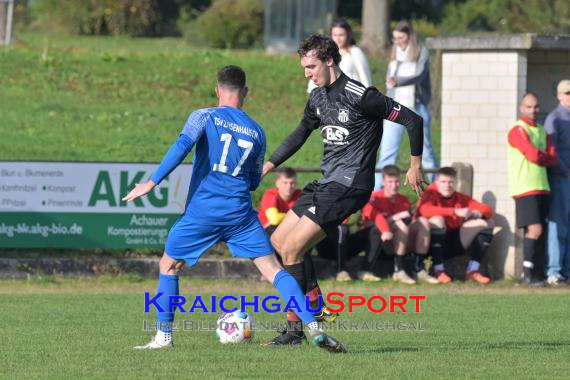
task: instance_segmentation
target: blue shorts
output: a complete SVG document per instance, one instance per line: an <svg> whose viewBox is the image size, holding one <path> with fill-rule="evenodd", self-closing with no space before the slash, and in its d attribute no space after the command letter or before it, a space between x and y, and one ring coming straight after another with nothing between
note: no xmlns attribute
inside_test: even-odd
<svg viewBox="0 0 570 380"><path fill-rule="evenodd" d="M172 258L178 260L185 260L189 267L195 265L203 253L219 241L226 242L234 257L255 258L269 255L275 253L267 234L260 224L257 214L252 213L245 221L238 225L205 225L183 216L174 224L169 233L165 247L166 253Z"/></svg>

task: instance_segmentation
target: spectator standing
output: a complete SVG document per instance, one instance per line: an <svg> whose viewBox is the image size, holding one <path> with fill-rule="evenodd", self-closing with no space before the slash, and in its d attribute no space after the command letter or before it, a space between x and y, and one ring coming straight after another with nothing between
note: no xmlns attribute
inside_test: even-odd
<svg viewBox="0 0 570 380"><path fill-rule="evenodd" d="M564 279L570 278L570 80L561 80L557 87L557 96L560 104L546 117L545 128L555 150L558 161L556 165L551 167L549 171L549 177L551 190L549 220L548 225L548 251L547 282L551 285L557 285Z"/></svg>
<svg viewBox="0 0 570 380"><path fill-rule="evenodd" d="M333 21L330 32L331 37L338 47L341 55L341 61L339 65L342 72L350 78L360 82L363 86L368 87L372 86L371 73L367 58L363 51L357 46L353 35L352 26L344 19L340 18ZM310 93L313 89L317 87L311 79L308 84L308 92Z"/></svg>
<svg viewBox="0 0 570 380"><path fill-rule="evenodd" d="M387 94L401 104L413 110L423 118L423 147L422 168L434 168L439 166L431 140L431 116L429 110L429 103L431 99L431 90L429 56L429 50L424 46L419 44L415 33L410 23L406 21L399 21L393 32L393 39L394 43L387 71ZM379 158L376 167L380 169L387 165L392 165L396 163L403 134L404 126L385 120ZM376 173L375 190L381 189L382 181L382 173ZM434 178L433 174L427 176L431 183Z"/></svg>

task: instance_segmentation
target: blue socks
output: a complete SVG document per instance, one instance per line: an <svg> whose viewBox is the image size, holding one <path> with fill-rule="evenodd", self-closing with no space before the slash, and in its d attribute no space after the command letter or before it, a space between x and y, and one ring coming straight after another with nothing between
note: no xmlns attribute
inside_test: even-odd
<svg viewBox="0 0 570 380"><path fill-rule="evenodd" d="M156 302L166 311L163 313L157 311L158 330L168 333L171 333L171 324L174 320L174 313L168 313L169 303L169 296L179 295L179 275L169 275L160 273L157 288L157 293L165 293ZM169 324L165 324L166 321ZM161 327L161 322L163 323Z"/></svg>
<svg viewBox="0 0 570 380"><path fill-rule="evenodd" d="M316 325L316 320L311 312L307 311L306 301L299 285L295 278L285 270L282 270L276 274L273 284L280 294L282 300L286 303L292 298L296 299L298 307L303 311L294 311L302 321L307 324L314 322ZM158 330L167 333L171 333L171 324L174 320L174 312L168 312L169 304L169 296L175 296L179 295L179 275L169 275L160 273L158 282L157 293L164 293L157 301L157 302L165 312L157 312Z"/></svg>
<svg viewBox="0 0 570 380"><path fill-rule="evenodd" d="M282 300L286 303L292 298L294 298L302 311L295 310L295 312L302 321L307 324L316 321L312 313L306 310L306 304L305 297L298 283L292 275L285 270L282 270L277 273L273 282L273 286L277 289L280 294Z"/></svg>

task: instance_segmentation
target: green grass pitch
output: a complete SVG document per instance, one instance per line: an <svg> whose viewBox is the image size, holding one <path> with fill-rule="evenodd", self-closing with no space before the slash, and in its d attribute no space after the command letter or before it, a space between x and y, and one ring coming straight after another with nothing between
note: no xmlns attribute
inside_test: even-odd
<svg viewBox="0 0 570 380"><path fill-rule="evenodd" d="M403 287L390 282L381 286L350 284L346 285L325 281L322 288L329 291L342 291L347 294L386 295L427 294L419 314L374 314L362 309L353 314L343 313L341 318L356 322L425 322L426 331L374 331L370 332L336 331L332 334L347 343L350 353L334 355L308 346L278 349L261 347L258 343L273 336L272 332L257 332L253 343L225 346L217 342L214 332L174 332L175 349L162 351L135 351L131 346L146 343L150 335L142 330L142 320L155 318L143 313L143 291L154 292L155 281L135 282L101 278L97 280L53 280L46 281L0 280L0 319L3 324L0 378L137 378L292 378L327 378L448 379L566 378L570 367L570 330L568 326L568 289L532 290L497 284L486 287L464 284L440 287ZM185 296L273 294L270 284L241 281L202 281L181 279L181 293ZM177 313L177 320L215 321L217 315L206 314L184 315ZM256 321L282 321L283 316L254 314Z"/></svg>

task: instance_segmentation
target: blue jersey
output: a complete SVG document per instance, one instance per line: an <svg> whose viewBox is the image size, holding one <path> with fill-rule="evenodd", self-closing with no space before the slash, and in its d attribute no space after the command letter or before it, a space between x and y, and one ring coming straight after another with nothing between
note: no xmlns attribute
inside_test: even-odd
<svg viewBox="0 0 570 380"><path fill-rule="evenodd" d="M184 217L205 225L226 225L241 224L253 211L250 193L259 185L266 146L266 139L263 129L243 111L227 106L197 110L190 115L177 141L152 177L156 184L178 165L195 144L196 146L193 169Z"/></svg>

